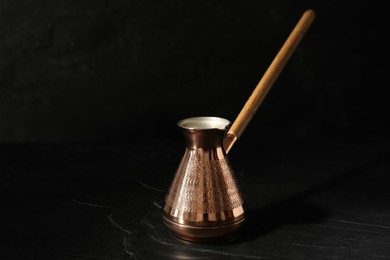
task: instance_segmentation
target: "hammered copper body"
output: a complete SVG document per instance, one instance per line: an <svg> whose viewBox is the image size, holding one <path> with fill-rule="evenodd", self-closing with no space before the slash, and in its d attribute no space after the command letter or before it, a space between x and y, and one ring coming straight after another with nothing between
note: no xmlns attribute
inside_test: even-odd
<svg viewBox="0 0 390 260"><path fill-rule="evenodd" d="M182 120L177 123L183 130L186 143L186 150L166 196L162 212L164 222L173 234L182 239L194 242L212 242L230 239L236 236L245 219L247 212L244 200L237 183L223 147L223 142L227 128L231 122L225 119L216 117L196 117Z"/></svg>

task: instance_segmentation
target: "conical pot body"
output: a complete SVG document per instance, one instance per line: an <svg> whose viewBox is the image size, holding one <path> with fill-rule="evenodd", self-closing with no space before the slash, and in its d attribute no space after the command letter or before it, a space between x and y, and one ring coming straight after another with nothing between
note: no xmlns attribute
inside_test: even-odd
<svg viewBox="0 0 390 260"><path fill-rule="evenodd" d="M174 235L185 240L195 242L211 242L230 239L236 236L245 219L247 212L246 205L223 147L223 139L230 122L226 119L215 117L194 117L179 121L178 125L182 128L186 143L186 149L166 196L162 212L164 222Z"/></svg>

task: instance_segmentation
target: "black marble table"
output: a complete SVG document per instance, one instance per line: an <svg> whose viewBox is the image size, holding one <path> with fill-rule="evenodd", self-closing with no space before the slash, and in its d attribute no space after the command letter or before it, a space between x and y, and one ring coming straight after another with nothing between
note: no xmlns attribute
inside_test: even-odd
<svg viewBox="0 0 390 260"><path fill-rule="evenodd" d="M239 237L233 241L221 244L194 244L181 241L172 236L163 224L160 213L165 194L184 151L184 144L179 140L140 139L121 143L54 143L0 144L1 234L0 259L225 259L390 259L390 140L383 138L365 138L361 139L334 139L287 143L281 142L238 143L228 156L250 208L248 220Z"/></svg>

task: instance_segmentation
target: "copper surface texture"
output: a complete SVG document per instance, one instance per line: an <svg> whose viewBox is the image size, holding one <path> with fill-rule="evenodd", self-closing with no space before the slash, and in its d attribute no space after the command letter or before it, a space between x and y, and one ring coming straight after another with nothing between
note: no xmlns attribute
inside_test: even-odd
<svg viewBox="0 0 390 260"><path fill-rule="evenodd" d="M235 235L243 223L246 216L246 208L244 199L240 191L232 169L223 147L223 140L228 126L230 122L225 119L212 117L199 117L180 121L179 125L183 131L186 143L186 149L166 196L162 212L164 222L174 235L182 239L195 242L201 242L216 241L230 238ZM200 125L198 119L202 122Z"/></svg>

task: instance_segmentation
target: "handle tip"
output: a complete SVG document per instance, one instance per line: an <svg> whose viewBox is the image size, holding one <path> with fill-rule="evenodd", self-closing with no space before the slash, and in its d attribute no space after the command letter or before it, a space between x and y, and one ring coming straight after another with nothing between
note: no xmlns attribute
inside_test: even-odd
<svg viewBox="0 0 390 260"><path fill-rule="evenodd" d="M314 19L316 15L315 11L313 9L309 9L304 12L304 16L305 16L311 19L311 20L315 20Z"/></svg>

